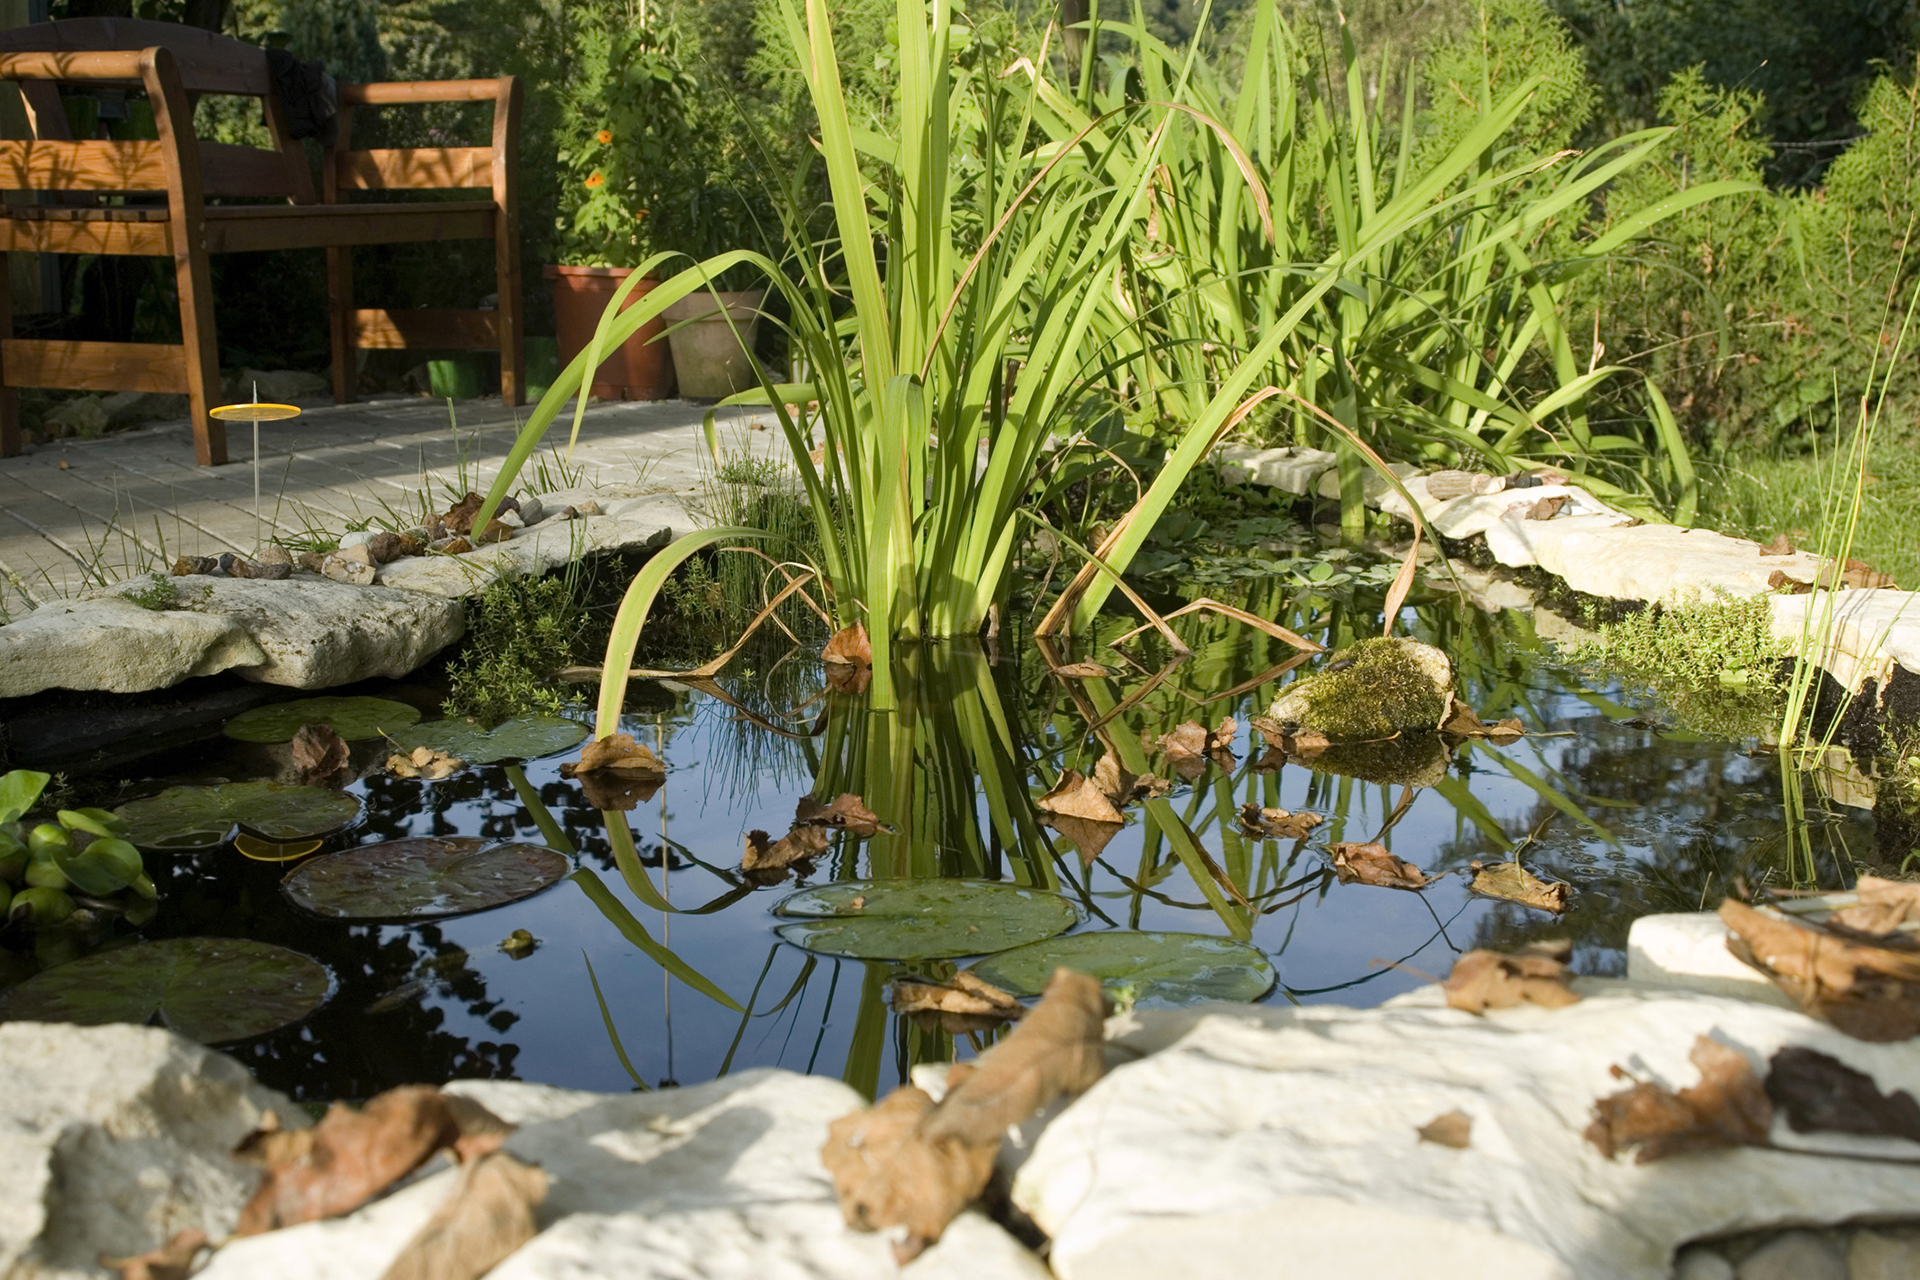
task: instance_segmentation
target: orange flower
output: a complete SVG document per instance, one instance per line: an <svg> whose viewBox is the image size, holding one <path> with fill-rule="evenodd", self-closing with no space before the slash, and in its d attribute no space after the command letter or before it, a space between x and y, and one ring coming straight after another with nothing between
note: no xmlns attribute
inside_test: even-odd
<svg viewBox="0 0 1920 1280"><path fill-rule="evenodd" d="M584 185L589 188L597 188L605 184L605 176L601 173L597 171L591 173L584 181Z"/></svg>
<svg viewBox="0 0 1920 1280"><path fill-rule="evenodd" d="M635 221L643 220L649 215L650 210L643 208L635 211Z"/></svg>
<svg viewBox="0 0 1920 1280"><path fill-rule="evenodd" d="M613 138L611 131L603 129L597 133L596 138L597 142L602 145L610 143Z"/></svg>

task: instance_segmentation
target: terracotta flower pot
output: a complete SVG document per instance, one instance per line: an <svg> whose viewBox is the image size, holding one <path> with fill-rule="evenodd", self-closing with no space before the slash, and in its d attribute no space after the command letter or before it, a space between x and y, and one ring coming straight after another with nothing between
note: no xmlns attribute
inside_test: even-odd
<svg viewBox="0 0 1920 1280"><path fill-rule="evenodd" d="M587 348L605 310L632 269L548 265L542 273L552 284L559 358L563 367ZM674 393L675 375L668 343L656 340L666 329L658 318L643 327L602 361L590 380L592 397L602 400L662 400ZM637 286L625 305L630 307L659 283L650 277Z"/></svg>
<svg viewBox="0 0 1920 1280"><path fill-rule="evenodd" d="M746 291L720 291L718 296L727 309L724 317L711 292L699 291L667 306L662 317L670 325L681 325L668 333L679 378L679 395L692 399L717 399L758 385L751 350L766 289Z"/></svg>

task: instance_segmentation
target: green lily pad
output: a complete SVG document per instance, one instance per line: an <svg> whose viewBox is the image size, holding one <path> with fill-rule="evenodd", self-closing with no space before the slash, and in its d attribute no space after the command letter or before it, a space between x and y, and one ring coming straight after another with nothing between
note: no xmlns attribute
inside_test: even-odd
<svg viewBox="0 0 1920 1280"><path fill-rule="evenodd" d="M532 716L510 719L489 730L469 720L447 719L418 725L394 735L395 749L404 753L423 746L477 765L512 759L534 759L574 747L588 736L588 727L578 721L556 716Z"/></svg>
<svg viewBox="0 0 1920 1280"><path fill-rule="evenodd" d="M801 918L776 930L784 940L811 951L863 959L919 960L991 953L1052 937L1078 923L1079 913L1071 902L1057 894L998 882L951 879L853 880L816 887L789 896L776 907L776 915Z"/></svg>
<svg viewBox="0 0 1920 1280"><path fill-rule="evenodd" d="M262 781L203 786L174 786L151 798L122 804L113 814L127 825L127 840L148 849L193 849L220 845L232 837L238 825L273 841L290 841L319 835L345 827L361 813L357 797L324 788Z"/></svg>
<svg viewBox="0 0 1920 1280"><path fill-rule="evenodd" d="M364 696L360 697L318 697L271 704L251 709L231 719L222 730L228 738L257 743L289 743L301 727L311 724L327 724L341 739L351 741L372 738L409 728L420 719L420 711L406 703Z"/></svg>
<svg viewBox="0 0 1920 1280"><path fill-rule="evenodd" d="M533 895L566 876L573 869L569 858L543 846L525 843L497 843L469 837L438 838L416 837L360 847L316 858L299 866L283 883L283 892L297 905L317 915L339 919L417 919L479 912Z"/></svg>
<svg viewBox="0 0 1920 1280"><path fill-rule="evenodd" d="M998 954L971 966L976 976L1015 995L1038 995L1056 967L1066 967L1098 977L1109 992L1120 995L1130 991L1136 1006L1176 1006L1208 1000L1250 1003L1264 995L1276 982L1276 973L1266 954L1246 942L1199 934L1103 930L1050 939Z"/></svg>
<svg viewBox="0 0 1920 1280"><path fill-rule="evenodd" d="M323 1004L332 991L332 978L325 966L302 954L268 943L243 939L194 937L152 941L100 952L43 971L0 996L0 1021L23 1020L99 1025L109 1023L158 1024L205 1044L217 1044L260 1036L301 1020Z"/></svg>

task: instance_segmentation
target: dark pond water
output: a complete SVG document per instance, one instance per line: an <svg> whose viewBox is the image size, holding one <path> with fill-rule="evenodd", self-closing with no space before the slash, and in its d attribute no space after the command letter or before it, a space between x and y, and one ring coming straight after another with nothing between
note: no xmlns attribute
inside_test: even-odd
<svg viewBox="0 0 1920 1280"><path fill-rule="evenodd" d="M694 1082L761 1064L831 1075L883 1093L915 1063L973 1054L982 1044L894 1017L884 998L895 964L817 957L777 939L773 906L799 886L861 876L976 876L1056 889L1080 905L1084 929L1176 930L1246 938L1269 956L1280 978L1267 1001L1376 1003L1445 972L1462 949L1571 935L1582 971L1621 972L1628 924L1641 913L1709 908L1733 885L1844 884L1877 860L1871 814L1833 802L1806 776L1783 778L1775 755L1676 729L1658 704L1556 663L1525 617L1442 602L1407 612L1414 633L1456 656L1464 695L1487 719L1516 714L1536 733L1514 742L1414 749L1418 787L1319 770L1254 752L1246 724L1295 673L1269 674L1292 650L1221 619L1182 620L1193 655L1155 678L1157 657L1131 668L1103 646L1078 651L1122 671L1108 680L1056 680L1031 643L989 653L951 644L912 651L899 710L875 714L858 697L819 697L819 672L796 659L721 684L727 696L787 735L756 724L709 691L637 685L625 726L669 763L665 787L626 816L638 858L618 855L604 819L558 771L562 756L473 769L433 784L374 774L351 787L367 804L362 823L326 841L327 851L408 835L460 835L554 843L554 825L630 920L608 915L574 878L505 908L416 926L358 925L318 920L290 906L279 890L289 865L250 861L231 848L148 858L165 896L146 936L235 935L281 943L326 962L338 985L322 1010L295 1027L229 1048L268 1083L308 1099L364 1096L396 1083L487 1075L610 1091L645 1085ZM1067 767L1089 770L1110 742L1137 743L1191 718L1210 725L1236 716L1232 766L1217 762L1144 809L1089 863L1069 840L1037 823L1032 801ZM1321 846L1376 837L1432 875L1513 857L1576 891L1565 917L1471 895L1458 873L1417 894L1335 881ZM745 833L786 831L799 796L859 792L894 832L862 840L842 835L797 881L755 887L738 873ZM128 795L180 780L271 776L277 764L264 749L219 740L145 762ZM1333 649L1378 628L1378 607L1316 599L1281 620ZM1236 812L1244 802L1327 815L1311 841L1261 841L1244 836ZM662 965L664 955L706 980L746 1011L728 1008ZM499 946L517 928L540 940L532 955L515 960ZM431 704L434 691L419 684L372 690Z"/></svg>

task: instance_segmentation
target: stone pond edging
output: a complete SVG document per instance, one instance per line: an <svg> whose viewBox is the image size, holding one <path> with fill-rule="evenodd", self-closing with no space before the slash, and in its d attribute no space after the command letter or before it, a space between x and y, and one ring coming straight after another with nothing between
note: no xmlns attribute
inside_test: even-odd
<svg viewBox="0 0 1920 1280"><path fill-rule="evenodd" d="M379 567L372 586L348 585L299 568L287 579L144 575L83 596L49 603L0 628L0 699L25 697L50 689L134 693L166 688L190 678L230 672L250 681L313 691L376 677L400 677L416 669L465 633L465 602L505 573L542 574L583 555L659 546L689 518L679 500L614 486L539 495L548 512L594 500L603 513L564 520L551 518L463 554L408 556ZM168 583L182 598L179 607L148 608L128 597L151 592L157 583Z"/></svg>
<svg viewBox="0 0 1920 1280"><path fill-rule="evenodd" d="M1299 1280L1651 1280L1719 1276L1810 1278L1754 1265L1768 1254L1821 1256L1851 1280L1909 1275L1920 1266L1920 1238L1909 1225L1920 1202L1920 1167L1901 1138L1796 1133L1776 1115L1769 1148L1739 1147L1643 1163L1602 1155L1585 1136L1597 1099L1621 1088L1612 1066L1678 1090L1699 1076L1688 1055L1702 1034L1740 1051L1757 1071L1783 1046L1818 1050L1871 1077L1882 1092L1920 1094L1920 1058L1910 1044L1864 1044L1777 1002L1766 984L1715 985L1714 917L1666 917L1636 924L1629 980L1576 979L1582 1001L1561 1009L1526 1005L1477 1015L1447 1008L1435 987L1372 1008L1215 1005L1124 1013L1107 1022L1107 1075L1082 1096L1029 1122L998 1160L999 1195L1051 1241L1044 1260L977 1206L907 1268L896 1268L887 1238L847 1228L819 1155L830 1123L866 1101L840 1082L767 1068L648 1094L602 1094L526 1083L472 1080L447 1085L518 1127L505 1150L545 1171L551 1188L534 1238L488 1274L498 1280L757 1280L764 1276L850 1280L1157 1280L1171 1275ZM185 1227L226 1234L258 1176L226 1154L268 1111L301 1124L301 1109L251 1082L239 1063L156 1028L0 1025L0 1068L14 1084L0 1100L0 1136L13 1178L10 1210L0 1216L0 1274L38 1280L100 1280L96 1255L140 1253ZM379 1275L452 1190L457 1173L440 1162L352 1214L231 1242L198 1274L208 1280L356 1280ZM1466 1118L1465 1137L1442 1143L1420 1129L1451 1111ZM937 1090L940 1068L921 1068L914 1080Z"/></svg>
<svg viewBox="0 0 1920 1280"><path fill-rule="evenodd" d="M1777 583L1817 583L1825 563L1806 551L1774 556L1756 542L1708 530L1647 523L1609 506L1577 485L1551 484L1440 499L1427 491L1430 478L1406 463L1393 466L1431 532L1453 542L1481 536L1494 562L1508 569L1543 569L1580 594L1617 601L1674 604L1767 596L1774 634L1794 654L1807 656L1847 693L1884 703L1894 682L1920 686L1920 593L1881 588L1782 594ZM1335 453L1301 447L1262 449L1229 445L1218 450L1213 458L1223 482L1255 484L1303 497L1338 498ZM1371 471L1363 488L1369 506L1405 520L1413 514L1405 499ZM1475 595L1488 608L1531 607L1533 594L1483 577ZM1907 714L1901 719L1920 720L1919 694ZM1552 515L1536 515L1545 499Z"/></svg>

